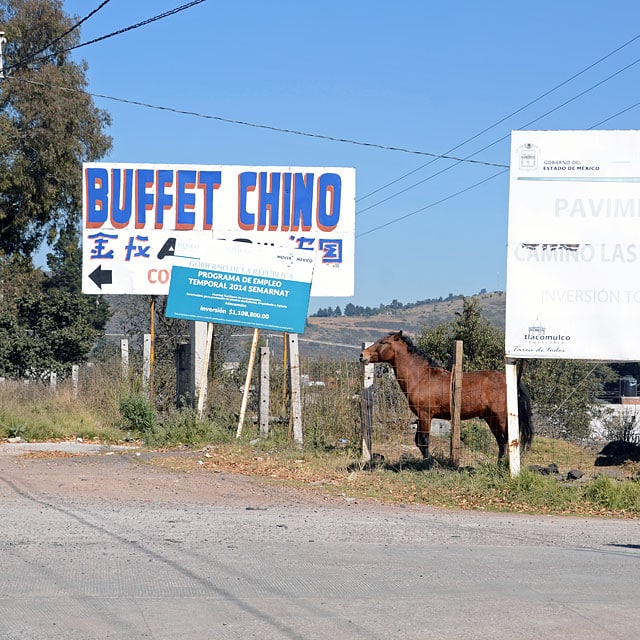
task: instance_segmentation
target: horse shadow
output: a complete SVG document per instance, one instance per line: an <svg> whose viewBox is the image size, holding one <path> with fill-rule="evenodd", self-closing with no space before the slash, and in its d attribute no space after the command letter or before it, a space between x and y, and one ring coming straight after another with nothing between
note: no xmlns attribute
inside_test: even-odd
<svg viewBox="0 0 640 640"><path fill-rule="evenodd" d="M469 468L459 468L454 466L447 458L436 455L431 455L427 458L417 457L403 457L398 460L386 460L383 455L374 453L371 460L366 462L353 462L348 467L348 471L389 471L395 473L399 473L404 471L417 472L421 472L439 469L444 469L452 471L456 471L469 470Z"/></svg>

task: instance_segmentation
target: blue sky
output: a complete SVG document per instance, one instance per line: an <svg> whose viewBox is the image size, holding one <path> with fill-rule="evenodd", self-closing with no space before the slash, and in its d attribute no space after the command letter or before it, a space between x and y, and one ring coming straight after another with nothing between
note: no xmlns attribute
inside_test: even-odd
<svg viewBox="0 0 640 640"><path fill-rule="evenodd" d="M125 162L356 167L356 294L351 298L311 298L310 313L321 307L353 304L376 307L396 299L405 303L435 297L505 289L508 210L508 171L511 129L640 129L640 96L640 5L637 0L583 1L539 0L535 2L452 0L448 2L332 0L312 3L288 0L229 2L208 0L172 16L77 50L74 56L87 62L90 92L213 116L206 118L141 107L95 96L95 104L111 112L113 148L106 161ZM86 42L188 3L184 0L112 0L81 27L81 42ZM64 0L65 11L82 18L100 4L99 0ZM254 127L250 124L350 140L341 142ZM426 154L471 157L486 164L437 159ZM238 125L214 118L246 122Z"/></svg>

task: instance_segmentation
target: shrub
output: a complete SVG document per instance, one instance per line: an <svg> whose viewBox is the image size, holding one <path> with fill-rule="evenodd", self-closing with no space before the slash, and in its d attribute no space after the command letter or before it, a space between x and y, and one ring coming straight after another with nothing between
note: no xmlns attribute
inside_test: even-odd
<svg viewBox="0 0 640 640"><path fill-rule="evenodd" d="M135 393L124 397L120 403L120 412L123 419L125 428L140 434L144 434L153 430L156 422L155 411L149 400L140 394Z"/></svg>

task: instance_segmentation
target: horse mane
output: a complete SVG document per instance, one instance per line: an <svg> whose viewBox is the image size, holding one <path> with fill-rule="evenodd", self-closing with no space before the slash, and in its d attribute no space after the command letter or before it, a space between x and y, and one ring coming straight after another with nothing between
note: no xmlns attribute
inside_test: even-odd
<svg viewBox="0 0 640 640"><path fill-rule="evenodd" d="M412 340L401 331L397 333L392 333L389 335L398 335L403 341L406 344L408 353L413 354L426 361L429 365L433 367L444 368L439 362L435 360L420 348L414 344Z"/></svg>

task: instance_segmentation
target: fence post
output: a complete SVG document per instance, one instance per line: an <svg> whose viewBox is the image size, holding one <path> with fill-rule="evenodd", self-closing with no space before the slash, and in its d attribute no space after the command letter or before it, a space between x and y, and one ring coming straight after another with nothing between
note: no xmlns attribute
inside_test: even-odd
<svg viewBox="0 0 640 640"><path fill-rule="evenodd" d="M72 390L73 398L76 399L78 395L79 370L79 365L73 364L71 372L72 386Z"/></svg>
<svg viewBox="0 0 640 640"><path fill-rule="evenodd" d="M121 354L121 369L122 377L124 378L128 377L129 362L129 358L128 339L123 338L120 340Z"/></svg>
<svg viewBox="0 0 640 640"><path fill-rule="evenodd" d="M301 394L299 361L298 340L298 334L288 334L289 360L290 364L291 400L291 418L294 442L300 445L303 444L302 414Z"/></svg>
<svg viewBox="0 0 640 640"><path fill-rule="evenodd" d="M361 409L361 460L364 464L370 462L372 458L372 435L373 413L374 376L375 368L375 364L370 363L362 366ZM362 351L374 343L365 341L362 346Z"/></svg>
<svg viewBox="0 0 640 640"><path fill-rule="evenodd" d="M192 376L191 373L192 368L191 363L191 346L189 342L179 342L176 347L176 404L177 408L190 407L195 407L194 391L191 385Z"/></svg>
<svg viewBox="0 0 640 640"><path fill-rule="evenodd" d="M151 364L151 334L144 334L143 339L143 388L146 395L151 401L150 392Z"/></svg>
<svg viewBox="0 0 640 640"><path fill-rule="evenodd" d="M457 339L455 343L453 364L451 380L451 412L450 455L452 463L455 467L459 467L460 463L460 427L462 380L463 375L462 371L463 357L463 342Z"/></svg>
<svg viewBox="0 0 640 640"><path fill-rule="evenodd" d="M270 402L270 378L269 355L269 347L260 347L260 361L259 414L260 433L264 437L268 436L269 432Z"/></svg>

